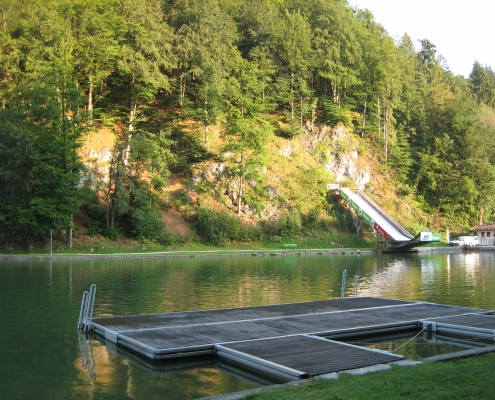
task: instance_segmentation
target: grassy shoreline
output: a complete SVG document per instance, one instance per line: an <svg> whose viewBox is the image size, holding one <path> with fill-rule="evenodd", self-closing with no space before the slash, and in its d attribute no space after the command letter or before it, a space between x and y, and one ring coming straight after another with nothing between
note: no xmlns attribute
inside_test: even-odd
<svg viewBox="0 0 495 400"><path fill-rule="evenodd" d="M52 255L46 251L33 253L23 252L10 252L6 251L0 252L0 260L41 259L99 259L126 258L178 258L227 257L270 256L292 256L354 254L372 254L380 250L375 248L363 246L359 247L343 246L311 247L305 246L294 248L285 248L279 243L264 245L259 245L255 247L240 246L225 248L204 245L192 246L181 246L174 249L161 246L149 246L143 245L131 247L102 247L94 249L81 248L62 252L58 250L53 251ZM418 247L417 252L429 252L439 251L458 252L464 250L461 248L438 245ZM469 249L473 251L495 250L495 247L483 249Z"/></svg>
<svg viewBox="0 0 495 400"><path fill-rule="evenodd" d="M280 388L263 390L256 393L239 393L225 399L274 400L306 400L327 399L331 400L372 399L413 399L417 400L428 399L492 399L495 382L495 373L493 369L495 362L495 352L442 362L426 362L422 364L407 366L401 366L393 365L391 369L374 372L363 375L353 375L346 373L340 373L338 379L328 379L316 378L304 383L295 385L287 385Z"/></svg>
<svg viewBox="0 0 495 400"><path fill-rule="evenodd" d="M54 253L50 258L50 254L43 253L33 254L0 254L0 260L13 259L66 259L81 258L85 259L138 258L181 258L222 257L277 256L325 255L346 254L372 254L374 249L368 248L335 248L313 249L290 249L258 248L256 249L223 249L201 250L179 250L128 252L106 253Z"/></svg>

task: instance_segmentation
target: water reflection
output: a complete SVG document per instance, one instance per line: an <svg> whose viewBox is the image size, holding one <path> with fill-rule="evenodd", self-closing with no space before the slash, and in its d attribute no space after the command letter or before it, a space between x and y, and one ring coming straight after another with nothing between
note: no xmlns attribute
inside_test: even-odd
<svg viewBox="0 0 495 400"><path fill-rule="evenodd" d="M243 390L263 383L256 380L244 379L218 364L199 365L164 373L155 371L89 337L79 337L75 332L82 293L94 282L98 287L94 313L95 317L167 312L318 300L340 297L342 271L347 270L346 298L354 295L354 275L360 275L358 296L372 296L414 301L426 301L470 307L495 309L495 253L458 253L448 254L400 254L294 257L250 257L211 259L145 259L51 261L0 262L0 305L3 314L0 320L0 351L4 362L0 364L0 399L104 398L162 399L167 398L188 399Z"/></svg>
<svg viewBox="0 0 495 400"><path fill-rule="evenodd" d="M262 377L255 375L231 365L221 363L212 357L159 361L148 360L109 342L105 343L91 335L80 335L80 357L76 366L82 370L81 378L88 381L86 388L87 393L93 398L105 397L109 395L119 398L147 399L162 398L166 392L166 399L193 399L212 395L223 392L240 391L275 383Z"/></svg>
<svg viewBox="0 0 495 400"><path fill-rule="evenodd" d="M80 358L81 362L80 364L82 369L87 371L89 376L92 381L95 381L96 377L95 370L96 362L93 353L93 348L91 339L88 334L78 333L79 344L80 352Z"/></svg>
<svg viewBox="0 0 495 400"><path fill-rule="evenodd" d="M110 353L124 357L129 361L130 365L135 366L148 372L156 376L164 375L185 374L191 374L195 376L211 373L211 370L216 370L242 381L251 387L256 387L270 385L280 382L266 378L268 377L258 375L241 367L237 364L226 361L213 356L200 356L167 360L154 360L145 358L125 348L118 346L111 342L105 342L103 339L94 337L94 340L101 346L107 348Z"/></svg>
<svg viewBox="0 0 495 400"><path fill-rule="evenodd" d="M436 333L427 331L408 331L383 335L379 337L368 337L355 339L347 342L357 345L373 349L384 350L396 354L404 356L406 358L420 361L433 356L461 351L463 350L493 346L493 343L483 342L479 338L469 337L461 337L438 335Z"/></svg>

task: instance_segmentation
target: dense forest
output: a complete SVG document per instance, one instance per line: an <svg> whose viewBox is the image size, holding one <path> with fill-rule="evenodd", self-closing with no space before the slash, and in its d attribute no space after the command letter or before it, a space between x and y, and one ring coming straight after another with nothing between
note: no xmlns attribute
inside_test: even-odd
<svg viewBox="0 0 495 400"><path fill-rule="evenodd" d="M467 229L481 221L495 219L495 71L474 61L470 79L453 75L433 44L426 38L415 44L407 34L395 42L369 11L353 8L344 0L2 0L0 12L0 240L23 242L47 236L49 229L70 234L77 213L82 210L92 218L87 230L112 238L123 235L167 242L161 212L170 206L190 205L187 217L198 234L215 242L299 233L302 223L318 220L322 214L308 208L266 220L261 219L263 198L268 196L265 169L271 158L268 144L273 137L295 142L323 126L346 128L374 158L400 198L413 200L428 218L423 224L437 231ZM192 200L191 190L201 198L209 190L202 181L193 185L194 168L211 160L221 161L230 182L235 182L232 205L219 211ZM172 174L190 185L172 200L164 194ZM105 158L92 152L94 138L104 132L111 138ZM247 205L257 212L249 228L241 222ZM325 158L320 146L313 146L314 159Z"/></svg>

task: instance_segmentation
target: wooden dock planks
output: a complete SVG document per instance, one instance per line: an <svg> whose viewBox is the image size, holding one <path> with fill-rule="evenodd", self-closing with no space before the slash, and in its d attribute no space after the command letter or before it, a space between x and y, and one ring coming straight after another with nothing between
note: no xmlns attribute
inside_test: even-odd
<svg viewBox="0 0 495 400"><path fill-rule="evenodd" d="M429 303L418 303L372 298L350 298L324 301L231 309L211 310L137 316L94 319L95 332L110 340L152 359L174 358L213 353L215 345L230 342L282 337L292 335L310 334L318 336L340 337L353 334L371 332L418 326L420 320L471 313L489 313L490 311L462 307L448 306Z"/></svg>
<svg viewBox="0 0 495 400"><path fill-rule="evenodd" d="M378 364L399 361L405 357L383 352L307 335L298 335L287 337L224 344L216 346L216 351L219 356L268 374L284 379L296 379L312 377L328 373L360 368Z"/></svg>
<svg viewBox="0 0 495 400"><path fill-rule="evenodd" d="M110 329L116 332L131 330L156 328L163 327L210 323L267 318L325 312L398 305L412 303L405 301L366 297L358 298L354 298L295 303L291 303L249 307L191 311L141 315L112 317L94 318L95 329L99 330Z"/></svg>

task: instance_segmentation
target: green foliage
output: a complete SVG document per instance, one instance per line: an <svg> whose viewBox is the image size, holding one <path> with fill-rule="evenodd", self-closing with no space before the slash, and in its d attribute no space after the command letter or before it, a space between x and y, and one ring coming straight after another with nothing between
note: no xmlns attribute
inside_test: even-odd
<svg viewBox="0 0 495 400"><path fill-rule="evenodd" d="M265 143L268 138L270 128L268 123L263 116L264 107L262 94L263 90L262 78L262 72L254 66L246 62L241 62L239 68L228 82L226 92L226 128L224 134L226 144L223 150L234 153L230 173L238 180L237 207L237 215L241 213L243 195L247 188L245 183L246 179L252 179L259 180L261 170L264 163Z"/></svg>
<svg viewBox="0 0 495 400"><path fill-rule="evenodd" d="M111 240L117 241L119 239L123 236L122 230L119 227L115 226L111 226L104 231L104 235Z"/></svg>
<svg viewBox="0 0 495 400"><path fill-rule="evenodd" d="M172 202L172 203L175 207L179 208L182 206L186 206L190 204L191 203L191 199L187 191L183 189L181 189L173 193Z"/></svg>
<svg viewBox="0 0 495 400"><path fill-rule="evenodd" d="M185 243L188 237L165 231L163 233L158 240L158 243L164 246L169 246L181 244Z"/></svg>
<svg viewBox="0 0 495 400"><path fill-rule="evenodd" d="M287 238L294 237L298 235L302 232L302 221L300 213L298 210L292 210L285 214L280 218L279 226L280 232L280 236Z"/></svg>
<svg viewBox="0 0 495 400"><path fill-rule="evenodd" d="M210 159L213 155L205 149L205 147L199 143L195 134L182 129L175 127L171 129L170 139L172 143L170 147L172 154L174 155L172 164L170 166L171 171L185 175L187 175L191 170L192 164L198 163Z"/></svg>
<svg viewBox="0 0 495 400"><path fill-rule="evenodd" d="M353 123L350 109L347 106L327 101L324 106L324 113L323 115L324 121L332 126L336 126L341 124L347 127L352 127Z"/></svg>
<svg viewBox="0 0 495 400"><path fill-rule="evenodd" d="M315 227L319 221L320 219L321 212L322 210L316 207L313 207L308 211L306 215L304 215L302 219L303 225L307 228Z"/></svg>
<svg viewBox="0 0 495 400"><path fill-rule="evenodd" d="M277 132L279 136L289 139L293 139L299 137L301 134L301 128L298 120L290 117L290 113L286 111L284 114L285 120L289 122L283 124Z"/></svg>
<svg viewBox="0 0 495 400"><path fill-rule="evenodd" d="M495 72L489 67L482 67L479 62L475 61L472 72L470 73L469 80L469 85L471 89L472 94L478 105L482 102L492 107L495 105Z"/></svg>
<svg viewBox="0 0 495 400"><path fill-rule="evenodd" d="M391 147L390 152L390 162L393 166L399 182L403 184L407 183L413 162L410 146L407 140L407 134L403 130L399 129L397 132L396 141L395 145Z"/></svg>
<svg viewBox="0 0 495 400"><path fill-rule="evenodd" d="M88 225L87 230L87 234L91 236L99 235L99 234L103 233L103 230L102 225L100 222L96 221L93 221Z"/></svg>
<svg viewBox="0 0 495 400"><path fill-rule="evenodd" d="M79 107L80 97L69 75L69 66L63 64L63 60L56 60L62 63L46 67L44 82L35 83L29 88L24 88L23 101L9 109L0 109L1 128L0 135L0 176L2 192L1 213L6 216L6 224L4 228L25 237L36 235L45 235L50 228L66 229L71 226L73 217L79 207L80 197L79 183L82 166L78 153L80 145L79 139L81 132L78 117L67 117Z"/></svg>
<svg viewBox="0 0 495 400"><path fill-rule="evenodd" d="M218 213L209 209L201 209L195 216L194 221L195 231L201 236L205 242L216 245L221 245L230 240L236 240L237 236L236 235L239 230L240 224L238 219L226 213Z"/></svg>
<svg viewBox="0 0 495 400"><path fill-rule="evenodd" d="M229 242L238 241L245 242L262 240L262 231L259 227L241 223L239 219L224 212L218 213L212 210L204 208L200 210L194 217L194 226L197 234L199 234L205 242L211 244L219 246L225 245Z"/></svg>
<svg viewBox="0 0 495 400"><path fill-rule="evenodd" d="M123 232L142 237L161 237L155 217L143 217L150 210L156 210L171 171L184 175L192 174L194 164L216 157L209 142L218 130L222 135L223 152L235 154L225 162L236 190L238 215L246 202L259 213L264 201L248 181L261 182L267 159L266 144L272 130L268 118L273 118L281 136L307 143L314 135L313 124L345 125L360 135L373 159L383 163L399 194L415 197L443 230L449 223L470 227L481 217L495 220L495 110L495 74L491 68L475 62L469 80L452 76L432 42L423 38L419 52L406 34L397 44L374 19L372 14L339 1L287 1L233 2L229 0L183 1L136 0L75 2L66 0L25 2L13 0L2 11L0 35L0 235L22 237L46 235L47 229L67 230L83 198L92 202L80 188L81 179L87 188L97 188L108 207L98 220L107 231L120 226ZM95 176L90 137L101 128L110 129L117 140L109 163L110 177ZM222 238L207 239L216 242L241 237L241 227ZM294 184L288 197L300 201L303 197ZM349 224L343 211L337 210L341 225L343 230ZM85 172L80 157L82 143L89 168ZM315 146L323 162L327 154L319 143ZM206 182L197 191L204 193L212 190ZM303 172L303 190L311 191ZM188 199L181 195L176 202L186 204ZM296 223L283 234L298 230ZM311 207L303 203L301 212L309 211Z"/></svg>
<svg viewBox="0 0 495 400"><path fill-rule="evenodd" d="M163 223L161 214L158 210L148 209L134 209L131 215L130 222L131 231L130 231L133 236L139 239L147 239L153 241L158 241L163 235L165 228L165 224Z"/></svg>

